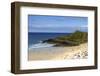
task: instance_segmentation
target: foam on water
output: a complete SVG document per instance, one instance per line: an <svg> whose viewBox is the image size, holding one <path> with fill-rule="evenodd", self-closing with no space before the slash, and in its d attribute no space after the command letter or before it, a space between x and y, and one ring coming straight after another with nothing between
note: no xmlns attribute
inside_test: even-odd
<svg viewBox="0 0 100 76"><path fill-rule="evenodd" d="M29 49L36 48L43 48L48 47L52 47L56 44L53 44L43 43L39 42L41 43L34 44L29 47Z"/></svg>

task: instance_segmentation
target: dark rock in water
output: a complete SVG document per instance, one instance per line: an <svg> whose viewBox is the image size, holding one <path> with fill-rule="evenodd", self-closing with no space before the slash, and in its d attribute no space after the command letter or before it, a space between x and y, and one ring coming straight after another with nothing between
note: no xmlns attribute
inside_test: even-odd
<svg viewBox="0 0 100 76"><path fill-rule="evenodd" d="M47 39L49 40L44 40L43 43L47 43L45 42L50 43L56 44L54 45L56 46L75 46L79 44L76 42L69 41L67 40L65 41L53 39Z"/></svg>
<svg viewBox="0 0 100 76"><path fill-rule="evenodd" d="M55 40L53 39L47 39L49 40L44 40L43 43L48 42L55 42Z"/></svg>
<svg viewBox="0 0 100 76"><path fill-rule="evenodd" d="M54 46L77 46L78 44L78 43L70 41L63 41L59 43Z"/></svg>

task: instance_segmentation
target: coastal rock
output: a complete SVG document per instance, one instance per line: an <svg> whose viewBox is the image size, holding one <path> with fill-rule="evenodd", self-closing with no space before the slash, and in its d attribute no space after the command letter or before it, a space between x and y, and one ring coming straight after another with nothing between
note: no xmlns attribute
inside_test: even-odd
<svg viewBox="0 0 100 76"><path fill-rule="evenodd" d="M85 32L77 31L73 33L72 34L58 37L51 39L44 40L43 43L47 42L45 43L52 43L56 45L54 46L77 46L83 43L87 42L87 35L89 35Z"/></svg>

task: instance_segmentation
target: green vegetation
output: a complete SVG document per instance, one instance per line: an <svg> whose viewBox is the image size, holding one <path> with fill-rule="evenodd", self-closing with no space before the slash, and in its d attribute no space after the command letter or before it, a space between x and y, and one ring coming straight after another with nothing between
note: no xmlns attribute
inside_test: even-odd
<svg viewBox="0 0 100 76"><path fill-rule="evenodd" d="M87 42L88 40L87 36L88 36L87 32L86 32L77 31L69 35L57 37L53 39L44 40L43 42L52 43L57 44L54 46L65 46L63 45L68 46L75 46L80 44L83 43Z"/></svg>

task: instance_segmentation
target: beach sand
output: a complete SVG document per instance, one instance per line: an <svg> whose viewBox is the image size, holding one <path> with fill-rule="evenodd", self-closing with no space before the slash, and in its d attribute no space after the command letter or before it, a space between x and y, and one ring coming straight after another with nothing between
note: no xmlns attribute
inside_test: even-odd
<svg viewBox="0 0 100 76"><path fill-rule="evenodd" d="M55 47L41 48L37 48L31 49L33 48L29 49L28 54L28 59L29 61L36 60L57 60L72 59L83 59L87 58L88 54L88 47L87 43L83 43L85 44L81 44L78 46L74 46L64 47L66 46L59 47Z"/></svg>

